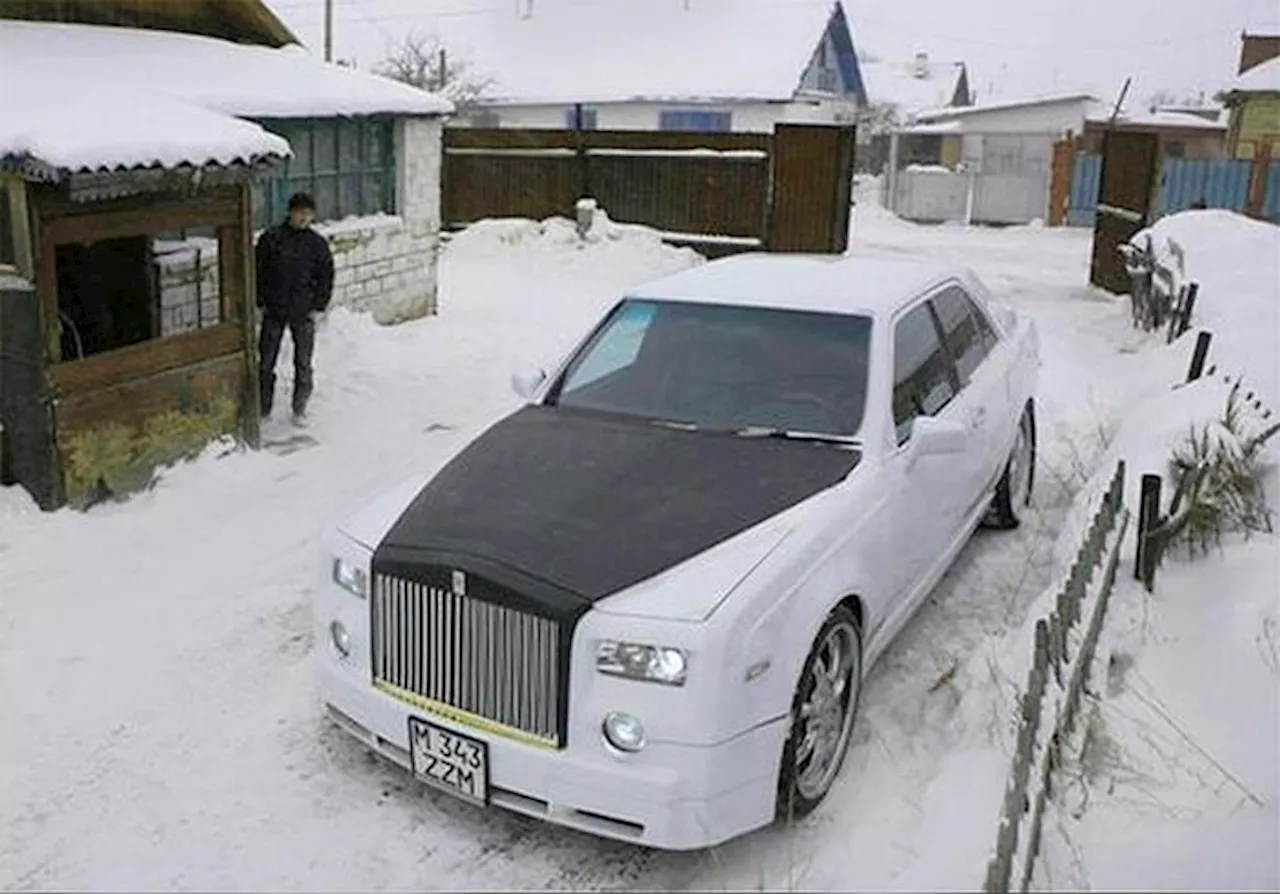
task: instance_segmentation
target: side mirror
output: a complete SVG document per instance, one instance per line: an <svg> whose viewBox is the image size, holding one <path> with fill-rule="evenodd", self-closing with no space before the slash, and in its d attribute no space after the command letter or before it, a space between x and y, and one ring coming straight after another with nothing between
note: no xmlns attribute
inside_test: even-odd
<svg viewBox="0 0 1280 894"><path fill-rule="evenodd" d="M518 396L526 400L532 400L547 378L546 370L538 368L515 372L511 378L511 384L513 389Z"/></svg>
<svg viewBox="0 0 1280 894"><path fill-rule="evenodd" d="M943 455L963 453L968 446L968 432L964 425L958 422L927 416L919 416L913 421L911 439L913 450L917 455Z"/></svg>

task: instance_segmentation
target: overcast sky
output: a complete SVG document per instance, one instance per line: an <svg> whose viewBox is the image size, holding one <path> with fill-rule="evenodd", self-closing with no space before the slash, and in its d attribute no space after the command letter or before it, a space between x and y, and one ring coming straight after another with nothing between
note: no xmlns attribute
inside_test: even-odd
<svg viewBox="0 0 1280 894"><path fill-rule="evenodd" d="M1089 90L1104 98L1115 97L1127 75L1135 78L1131 95L1141 100L1163 89L1185 97L1204 91L1210 97L1234 76L1241 31L1280 33L1280 3L1275 0L912 0L908 3L887 3L883 0L845 0L859 53L906 60L921 49L933 59L966 61L979 98L1008 98L1079 89ZM361 68L372 68L384 55L388 43L412 31L433 32L438 17L464 17L473 28L490 16L513 16L525 0L335 0L335 56L356 59ZM323 0L268 0L303 42L319 52L323 47ZM535 0L535 9L564 2L581 3L585 0ZM668 3L677 8L679 0L643 0L647 3Z"/></svg>

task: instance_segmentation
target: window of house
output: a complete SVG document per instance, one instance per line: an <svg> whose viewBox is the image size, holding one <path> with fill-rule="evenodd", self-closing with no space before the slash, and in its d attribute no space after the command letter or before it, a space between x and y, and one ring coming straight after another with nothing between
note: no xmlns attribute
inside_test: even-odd
<svg viewBox="0 0 1280 894"><path fill-rule="evenodd" d="M918 415L932 416L944 409L955 396L958 390L953 367L942 342L934 315L927 302L913 309L896 324L894 334L894 380L892 405L897 442L900 446L909 440L913 421Z"/></svg>
<svg viewBox="0 0 1280 894"><path fill-rule="evenodd" d="M938 165L942 163L943 138L939 135L927 134L911 134L902 139L900 149L901 162L904 166L913 164L924 165Z"/></svg>
<svg viewBox="0 0 1280 894"><path fill-rule="evenodd" d="M581 111L581 129L586 130L594 130L598 129L598 111L595 109L583 108ZM578 125L577 120L577 111L573 106L566 110L565 118L566 124L566 128L572 130L577 129Z"/></svg>
<svg viewBox="0 0 1280 894"><path fill-rule="evenodd" d="M660 115L660 129L664 131L709 132L727 132L731 130L732 112L697 110L661 110Z"/></svg>
<svg viewBox="0 0 1280 894"><path fill-rule="evenodd" d="M331 221L349 217L396 212L396 164L394 140L394 120L387 118L332 118L264 121L263 126L288 139L295 156L282 166L270 182L259 188L255 201L255 226L261 228L284 219L289 197L299 191L310 193L316 202L317 219Z"/></svg>
<svg viewBox="0 0 1280 894"><path fill-rule="evenodd" d="M943 330L944 341L954 362L960 383L962 387L970 381L975 371L995 345L996 335L989 322L964 290L958 286L949 286L931 300Z"/></svg>

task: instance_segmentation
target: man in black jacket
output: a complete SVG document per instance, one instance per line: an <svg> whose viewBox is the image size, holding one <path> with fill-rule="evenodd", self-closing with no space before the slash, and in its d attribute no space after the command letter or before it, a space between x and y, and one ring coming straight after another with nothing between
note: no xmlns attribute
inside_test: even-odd
<svg viewBox="0 0 1280 894"><path fill-rule="evenodd" d="M257 303L262 312L260 339L260 389L261 411L264 416L270 415L275 391L275 369L284 332L287 327L293 339L295 378L291 405L296 422L304 418L313 386L312 360L314 351L316 319L328 306L331 299L334 276L333 256L325 238L311 228L315 214L315 202L303 192L289 198L287 220L263 232L256 246Z"/></svg>

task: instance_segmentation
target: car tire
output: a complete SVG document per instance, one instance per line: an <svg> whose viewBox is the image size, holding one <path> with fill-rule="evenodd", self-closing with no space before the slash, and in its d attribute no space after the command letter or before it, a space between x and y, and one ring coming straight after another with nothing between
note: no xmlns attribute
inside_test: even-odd
<svg viewBox="0 0 1280 894"><path fill-rule="evenodd" d="M1033 407L1028 404L1019 423L1018 434L1001 478L998 484L987 520L988 526L1006 530L1016 529L1020 525L1033 492L1036 455L1036 427Z"/></svg>
<svg viewBox="0 0 1280 894"><path fill-rule="evenodd" d="M819 631L804 664L791 707L789 733L783 748L779 778L776 811L777 819L787 822L803 818L814 810L827 794L838 775L848 750L861 693L863 668L862 633L857 616L845 606L836 606ZM832 663L837 665L836 674L831 673Z"/></svg>

